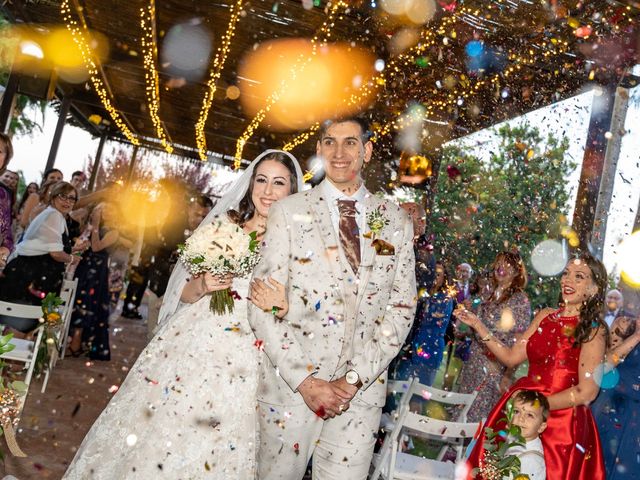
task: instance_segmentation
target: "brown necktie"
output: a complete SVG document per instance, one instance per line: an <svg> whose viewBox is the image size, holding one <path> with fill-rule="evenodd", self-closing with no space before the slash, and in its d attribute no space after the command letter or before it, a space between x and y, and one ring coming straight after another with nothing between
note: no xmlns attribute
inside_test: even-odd
<svg viewBox="0 0 640 480"><path fill-rule="evenodd" d="M338 209L340 214L339 225L339 234L341 243L346 257L354 272L357 274L361 259L359 231L356 219L356 215L355 200L338 200Z"/></svg>

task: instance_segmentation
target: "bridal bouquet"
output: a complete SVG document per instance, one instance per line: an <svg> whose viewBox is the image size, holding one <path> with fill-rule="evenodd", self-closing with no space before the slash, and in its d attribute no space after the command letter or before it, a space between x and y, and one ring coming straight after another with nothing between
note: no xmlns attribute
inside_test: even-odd
<svg viewBox="0 0 640 480"><path fill-rule="evenodd" d="M226 219L220 218L210 224L201 226L186 240L185 244L178 247L180 260L193 275L199 275L206 272L216 275L224 275L231 274L238 277L249 275L259 260L257 236L256 232L245 233L242 228ZM211 292L210 310L216 314L222 314L233 311L234 302L232 293L230 289Z"/></svg>

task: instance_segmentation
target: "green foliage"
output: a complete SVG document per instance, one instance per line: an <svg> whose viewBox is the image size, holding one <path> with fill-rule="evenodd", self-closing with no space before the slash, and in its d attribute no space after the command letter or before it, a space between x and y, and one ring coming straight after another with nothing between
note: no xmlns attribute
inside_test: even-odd
<svg viewBox="0 0 640 480"><path fill-rule="evenodd" d="M473 469L475 474L480 473L483 480L501 480L504 478L524 478L520 472L521 464L519 458L515 455L507 455L507 450L512 447L525 445L525 441L518 426L512 425L513 415L513 404L511 400L507 402L505 409L505 417L500 420L500 423L504 423L506 426L504 430L496 431L490 428L485 428L485 439L483 447L485 452L481 467Z"/></svg>
<svg viewBox="0 0 640 480"><path fill-rule="evenodd" d="M501 139L499 149L491 154L488 161L483 161L456 146L447 147L443 150L436 190L429 226L435 237L436 256L447 263L450 268L462 262L469 262L477 272L490 266L498 252L505 250L517 249L526 263L529 279L527 291L533 307L557 304L559 285L555 279L537 276L530 263L530 254L537 244L546 238L559 238L559 232L567 211L568 193L566 187L566 177L575 166L566 155L569 142L567 138L559 140L550 135L544 142L538 130L525 124L517 127L504 126L497 132Z"/></svg>

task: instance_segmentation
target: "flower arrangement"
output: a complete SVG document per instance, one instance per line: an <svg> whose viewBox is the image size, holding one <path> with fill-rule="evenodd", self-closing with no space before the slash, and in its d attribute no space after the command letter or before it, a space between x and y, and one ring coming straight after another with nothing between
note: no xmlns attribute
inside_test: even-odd
<svg viewBox="0 0 640 480"><path fill-rule="evenodd" d="M511 478L515 480L528 480L529 476L520 472L521 466L519 458L515 455L507 455L506 453L509 448L516 446L524 446L525 442L519 427L512 424L513 414L513 401L509 400L506 405L505 410L505 417L500 420L500 423L504 422L508 426L503 430L496 431L490 428L485 429L486 439L484 443L484 453L481 457L480 462L480 466L473 469L472 474L474 478L486 480L502 480L505 478Z"/></svg>
<svg viewBox="0 0 640 480"><path fill-rule="evenodd" d="M15 456L22 457L26 456L19 447L16 441L14 428L17 424L19 420L20 408L20 397L26 394L27 387L25 383L21 381L14 381L4 385L4 379L0 378L0 435L3 434L10 452ZM0 336L0 355L12 351L16 346L9 342L13 337L13 333L8 335ZM4 370L6 363L0 358L0 370ZM1 450L0 452L0 459L4 458Z"/></svg>
<svg viewBox="0 0 640 480"><path fill-rule="evenodd" d="M240 277L250 274L260 258L258 251L257 232L245 233L241 227L226 218L221 217L210 224L201 226L186 240L185 244L179 246L179 258L192 275L200 275L207 272L217 276L230 274ZM211 292L210 308L212 312L217 314L232 313L234 305L234 299L230 289Z"/></svg>

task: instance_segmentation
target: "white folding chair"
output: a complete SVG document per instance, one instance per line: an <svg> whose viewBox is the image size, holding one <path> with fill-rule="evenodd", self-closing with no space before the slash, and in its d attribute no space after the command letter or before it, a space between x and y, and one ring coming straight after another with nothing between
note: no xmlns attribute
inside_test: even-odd
<svg viewBox="0 0 640 480"><path fill-rule="evenodd" d="M463 450L461 442L465 439L473 437L479 427L477 423L452 422L428 417L411 411L406 408L400 414L395 430L391 434L391 442L389 455L380 454L374 461L376 468L370 480L377 480L380 475L386 480L450 480L455 478L455 464L463 460ZM400 435L404 433L448 444L457 444L456 451L456 463L435 459L429 459L398 451Z"/></svg>
<svg viewBox="0 0 640 480"><path fill-rule="evenodd" d="M466 422L466 416L477 395L475 391L471 394L445 391L419 383L418 378L411 378L403 382L397 380L389 382L388 393L403 393L398 403L397 416L402 416L404 411L409 411L411 400L415 395L425 400L431 400L448 405L459 406L460 408L455 419L456 422ZM389 458L393 448L398 448L398 437L395 437L395 447L394 446L394 433L400 434L397 430L398 420L392 424L387 423L386 427L392 426L392 432L387 434L377 458L377 465L370 479L377 479L381 472L381 467ZM463 439L451 439L448 443L443 444L436 457L436 461L441 461L450 447L461 449L463 444Z"/></svg>
<svg viewBox="0 0 640 480"><path fill-rule="evenodd" d="M55 333L55 337L58 348L52 351L51 356L45 370L45 374L41 389L41 393L45 393L50 375L57 362L58 358L64 358L64 354L68 340L68 332L70 325L71 317L73 309L78 280L69 280L65 279L61 288L60 297L63 303L59 307L62 321L60 326Z"/></svg>
<svg viewBox="0 0 640 480"><path fill-rule="evenodd" d="M59 332L61 337L58 339L59 351L59 358L64 359L65 354L68 343L70 324L74 306L78 283L78 278L71 280L64 279L60 295L63 301L63 318L62 327Z"/></svg>
<svg viewBox="0 0 640 480"><path fill-rule="evenodd" d="M36 331L35 340L31 340L12 338L10 343L16 346L12 351L0 355L1 358L24 363L27 370L24 381L27 387L27 392L21 398L21 402L19 408L20 413L22 412L28 391L32 378L38 352L42 339L44 328L41 324ZM0 301L0 315L21 318L34 319L38 319L42 317L42 310L40 306L24 305Z"/></svg>

